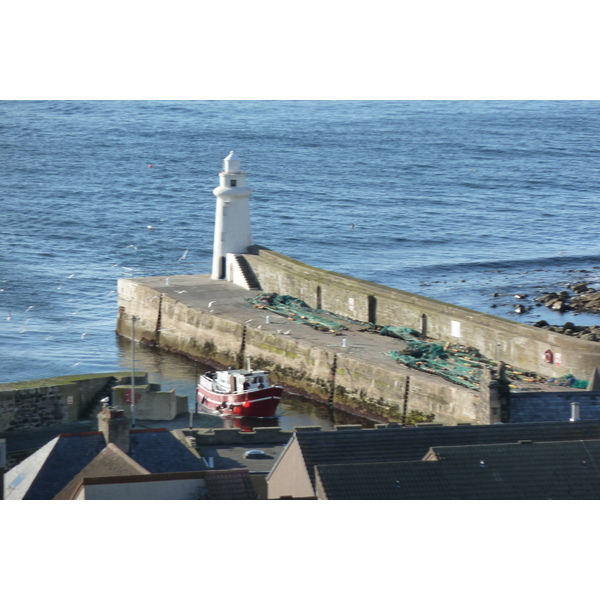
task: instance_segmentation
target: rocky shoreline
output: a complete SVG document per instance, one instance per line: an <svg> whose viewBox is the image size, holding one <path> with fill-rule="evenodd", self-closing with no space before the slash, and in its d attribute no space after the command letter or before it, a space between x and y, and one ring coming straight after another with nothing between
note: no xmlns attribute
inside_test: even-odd
<svg viewBox="0 0 600 600"><path fill-rule="evenodd" d="M562 313L569 312L576 314L586 313L591 314L600 314L600 290L590 287L585 281L568 285L569 291L552 292L539 297L535 298L536 305L545 307L550 310ZM591 341L600 341L600 326L578 326L571 322L567 322L562 325L551 325L545 320L540 320L532 325L545 329ZM519 303L516 307L516 312L524 312L528 309Z"/></svg>

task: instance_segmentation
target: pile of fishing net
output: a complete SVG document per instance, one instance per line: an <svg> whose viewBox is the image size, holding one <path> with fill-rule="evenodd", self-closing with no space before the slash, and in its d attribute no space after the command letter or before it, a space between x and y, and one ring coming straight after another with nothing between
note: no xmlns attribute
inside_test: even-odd
<svg viewBox="0 0 600 600"><path fill-rule="evenodd" d="M489 360L484 357L474 348L457 344L445 344L433 343L414 339L407 341L407 347L399 352L395 350L387 353L399 363L441 377L458 384L473 389L477 389L483 368L490 364Z"/></svg>
<svg viewBox="0 0 600 600"><path fill-rule="evenodd" d="M262 293L252 298L247 298L246 301L250 302L256 308L267 310L275 313L293 321L306 324L318 330L334 333L340 333L349 328L338 321L346 319L342 317L321 309L314 309L301 300L292 296L272 293Z"/></svg>
<svg viewBox="0 0 600 600"><path fill-rule="evenodd" d="M379 329L379 334L382 335L393 337L407 341L411 341L415 338L420 336L420 332L410 328L406 327L384 326Z"/></svg>

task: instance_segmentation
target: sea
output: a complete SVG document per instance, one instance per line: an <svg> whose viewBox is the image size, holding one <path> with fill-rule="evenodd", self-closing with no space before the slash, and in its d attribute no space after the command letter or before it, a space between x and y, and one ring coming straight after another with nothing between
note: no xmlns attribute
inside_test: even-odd
<svg viewBox="0 0 600 600"><path fill-rule="evenodd" d="M254 242L309 264L525 323L546 319L550 323L600 324L600 316L551 312L536 304L535 297L581 281L600 286L600 244L598 210L600 195L600 103L595 101L61 101L0 101L0 201L2 209L0 249L0 383L59 376L116 371L146 370L151 381L193 398L195 381L202 364L163 352L136 346L133 365L131 342L116 336L117 280L122 278L211 272L216 187L224 156L235 150L252 190L251 217ZM317 424L328 427L345 419L299 398L287 398L276 423L284 427ZM515 304L524 304L528 312L517 314ZM218 417L202 422L217 427Z"/></svg>

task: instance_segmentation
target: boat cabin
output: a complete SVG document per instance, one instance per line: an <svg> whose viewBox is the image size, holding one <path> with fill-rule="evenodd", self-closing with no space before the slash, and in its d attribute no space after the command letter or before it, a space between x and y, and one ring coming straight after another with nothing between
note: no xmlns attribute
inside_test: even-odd
<svg viewBox="0 0 600 600"><path fill-rule="evenodd" d="M263 389L269 387L268 374L266 371L232 370L226 371L217 371L214 375L215 390L224 393L238 393Z"/></svg>

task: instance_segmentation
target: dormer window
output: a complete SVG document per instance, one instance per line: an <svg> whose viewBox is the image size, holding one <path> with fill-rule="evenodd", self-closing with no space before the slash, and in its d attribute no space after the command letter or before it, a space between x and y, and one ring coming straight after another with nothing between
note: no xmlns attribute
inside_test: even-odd
<svg viewBox="0 0 600 600"><path fill-rule="evenodd" d="M231 181L231 187L236 187L237 185L237 180L233 179Z"/></svg>

